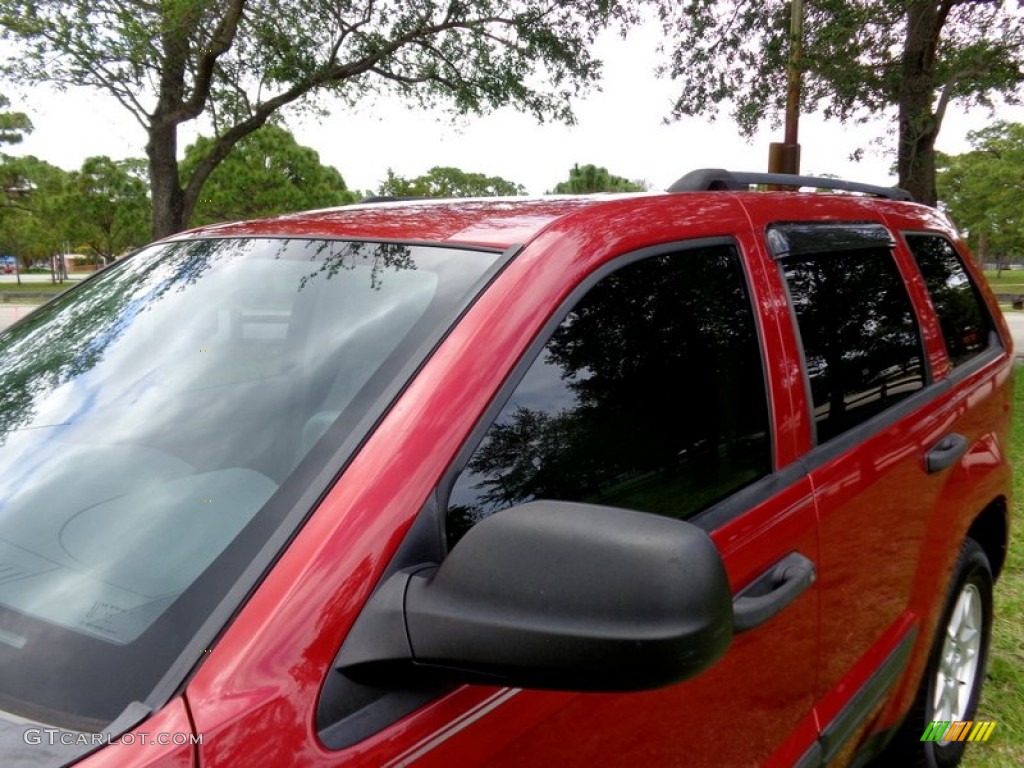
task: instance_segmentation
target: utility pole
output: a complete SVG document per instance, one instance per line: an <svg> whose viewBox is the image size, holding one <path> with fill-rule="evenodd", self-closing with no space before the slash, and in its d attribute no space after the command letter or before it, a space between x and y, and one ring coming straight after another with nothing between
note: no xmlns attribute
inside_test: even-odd
<svg viewBox="0 0 1024 768"><path fill-rule="evenodd" d="M792 0L791 7L790 46L787 81L787 92L784 143L771 142L769 152L769 172L776 173L800 174L800 146L798 140L799 117L801 86L801 66L803 27L803 0Z"/></svg>

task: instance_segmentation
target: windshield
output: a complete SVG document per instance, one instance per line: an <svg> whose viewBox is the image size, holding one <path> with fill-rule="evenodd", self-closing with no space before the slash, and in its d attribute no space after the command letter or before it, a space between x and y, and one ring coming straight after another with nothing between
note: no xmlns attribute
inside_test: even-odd
<svg viewBox="0 0 1024 768"><path fill-rule="evenodd" d="M496 259L496 254L397 244L255 238L188 240L148 248L41 308L0 338L0 708L81 730L100 730L132 700L143 701L284 517L311 478L347 436L337 432L383 410L399 371L413 367L469 301L474 287Z"/></svg>

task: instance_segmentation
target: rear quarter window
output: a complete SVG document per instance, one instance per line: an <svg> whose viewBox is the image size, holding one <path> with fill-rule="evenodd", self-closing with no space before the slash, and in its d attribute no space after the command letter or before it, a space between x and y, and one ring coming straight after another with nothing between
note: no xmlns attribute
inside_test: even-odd
<svg viewBox="0 0 1024 768"><path fill-rule="evenodd" d="M905 239L923 277L938 318L951 365L957 367L973 359L997 343L992 319L953 244L942 236L926 234L906 234Z"/></svg>

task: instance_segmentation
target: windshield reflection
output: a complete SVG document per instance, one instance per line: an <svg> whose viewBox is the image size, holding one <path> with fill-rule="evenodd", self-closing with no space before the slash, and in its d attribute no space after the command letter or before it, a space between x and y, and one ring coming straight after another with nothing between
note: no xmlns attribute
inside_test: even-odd
<svg viewBox="0 0 1024 768"><path fill-rule="evenodd" d="M215 593L232 585L218 564L340 416L380 406L378 394L436 327L451 319L495 255L390 243L263 239L185 240L145 250L41 308L0 337L0 700L21 700L99 720L113 717L129 700L145 698L146 685L163 673L158 665L137 664L133 679L115 648L147 660L172 656ZM119 691L94 683L101 674L124 676ZM208 581L193 613L181 597ZM180 613L171 632L158 630L171 605Z"/></svg>

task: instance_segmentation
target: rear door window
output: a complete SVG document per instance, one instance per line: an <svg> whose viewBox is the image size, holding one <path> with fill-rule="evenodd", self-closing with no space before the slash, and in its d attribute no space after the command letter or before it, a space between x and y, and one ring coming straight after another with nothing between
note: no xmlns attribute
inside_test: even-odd
<svg viewBox="0 0 1024 768"><path fill-rule="evenodd" d="M939 321L951 365L957 367L969 361L998 343L991 317L954 246L943 236L924 234L906 234L905 238L924 279Z"/></svg>
<svg viewBox="0 0 1024 768"><path fill-rule="evenodd" d="M768 236L779 262L789 291L803 349L818 443L823 443L863 423L925 386L922 343L909 296L893 256L888 232L878 225L786 225L774 228Z"/></svg>

